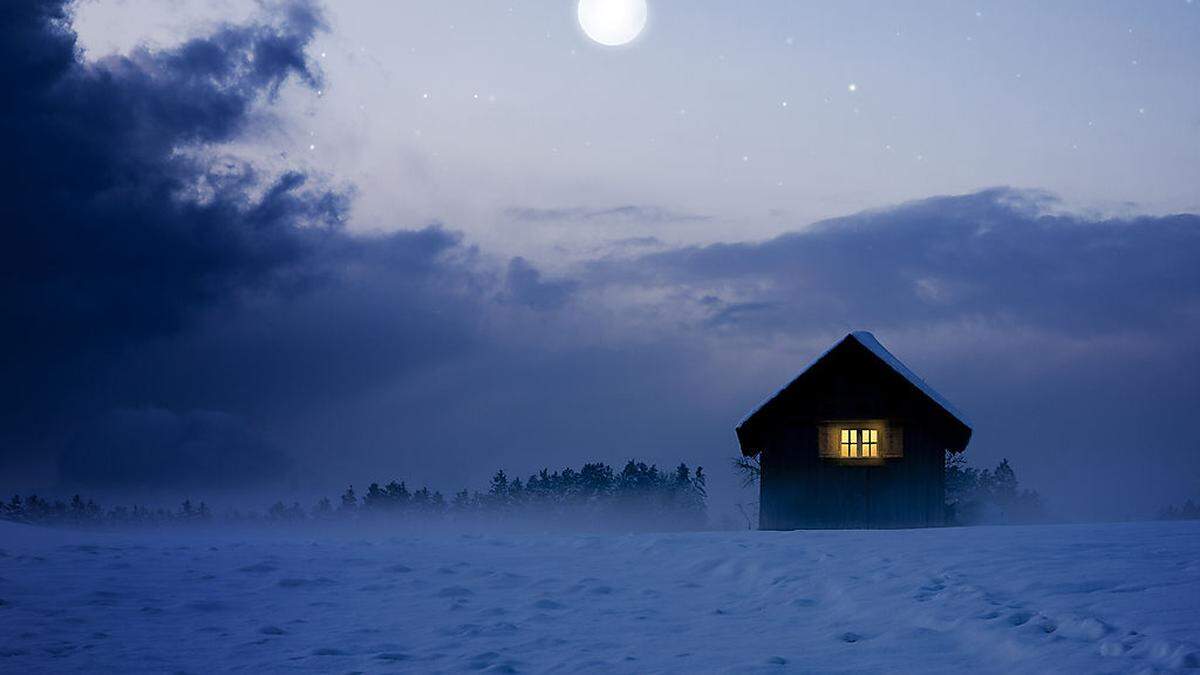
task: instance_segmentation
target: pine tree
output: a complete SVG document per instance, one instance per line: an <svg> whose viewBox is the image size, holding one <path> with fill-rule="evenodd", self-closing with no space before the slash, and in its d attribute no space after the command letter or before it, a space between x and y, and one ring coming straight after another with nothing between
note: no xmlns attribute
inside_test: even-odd
<svg viewBox="0 0 1200 675"><path fill-rule="evenodd" d="M472 509L472 502L470 493L465 489L455 493L451 503L451 509L457 513L465 513Z"/></svg>
<svg viewBox="0 0 1200 675"><path fill-rule="evenodd" d="M372 482L369 486L362 503L363 508L372 510L382 508L386 499L383 491L378 483Z"/></svg>
<svg viewBox="0 0 1200 675"><path fill-rule="evenodd" d="M405 508L411 500L411 496L404 481L398 483L393 480L386 485L385 492L389 503L392 508Z"/></svg>
<svg viewBox="0 0 1200 675"><path fill-rule="evenodd" d="M493 477L489 489L489 499L494 509L503 510L507 508L510 502L509 483L507 476L503 470L499 470Z"/></svg>
<svg viewBox="0 0 1200 675"><path fill-rule="evenodd" d="M342 495L340 509L341 512L350 513L354 512L358 506L358 500L356 496L352 485L351 484Z"/></svg>

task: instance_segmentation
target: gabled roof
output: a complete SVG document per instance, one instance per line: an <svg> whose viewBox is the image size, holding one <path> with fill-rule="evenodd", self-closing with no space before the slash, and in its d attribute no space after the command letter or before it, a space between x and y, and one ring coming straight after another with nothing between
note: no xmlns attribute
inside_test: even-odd
<svg viewBox="0 0 1200 675"><path fill-rule="evenodd" d="M904 378L929 399L944 410L969 430L973 426L963 413L912 371L878 342L874 335L866 331L854 331L836 343L811 362L786 384L764 400L739 421L736 428L740 431L749 421L772 401L798 381L803 375L835 349L849 340L853 340L864 347L885 364Z"/></svg>

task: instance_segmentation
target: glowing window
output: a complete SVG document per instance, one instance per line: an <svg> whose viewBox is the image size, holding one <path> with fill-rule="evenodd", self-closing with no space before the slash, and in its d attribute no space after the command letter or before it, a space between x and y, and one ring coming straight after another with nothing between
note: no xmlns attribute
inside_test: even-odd
<svg viewBox="0 0 1200 675"><path fill-rule="evenodd" d="M879 458L878 441L878 429L841 429L840 434L840 456L844 458Z"/></svg>

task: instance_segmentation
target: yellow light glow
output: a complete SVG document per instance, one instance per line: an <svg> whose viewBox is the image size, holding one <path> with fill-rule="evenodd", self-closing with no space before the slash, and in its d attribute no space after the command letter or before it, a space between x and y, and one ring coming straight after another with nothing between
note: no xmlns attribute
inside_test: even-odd
<svg viewBox="0 0 1200 675"><path fill-rule="evenodd" d="M844 458L879 458L878 429L852 429L840 429L840 456Z"/></svg>

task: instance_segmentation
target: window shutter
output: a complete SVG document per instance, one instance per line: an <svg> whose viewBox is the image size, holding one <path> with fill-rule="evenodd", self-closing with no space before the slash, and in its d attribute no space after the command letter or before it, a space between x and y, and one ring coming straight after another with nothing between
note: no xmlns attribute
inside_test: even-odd
<svg viewBox="0 0 1200 675"><path fill-rule="evenodd" d="M838 432L838 427L833 424L822 424L817 427L818 437L818 444L819 456L824 457L839 457L839 448L837 436Z"/></svg>
<svg viewBox="0 0 1200 675"><path fill-rule="evenodd" d="M898 458L903 457L903 430L901 426L894 424L888 424L885 428L886 441L883 445L882 452L882 456L886 458Z"/></svg>

